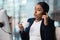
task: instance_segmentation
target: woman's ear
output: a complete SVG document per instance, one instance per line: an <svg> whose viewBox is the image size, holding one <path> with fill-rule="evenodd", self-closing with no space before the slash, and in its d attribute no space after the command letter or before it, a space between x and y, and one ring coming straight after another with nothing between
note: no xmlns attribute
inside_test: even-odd
<svg viewBox="0 0 60 40"><path fill-rule="evenodd" d="M47 12L43 12L43 15L46 15Z"/></svg>

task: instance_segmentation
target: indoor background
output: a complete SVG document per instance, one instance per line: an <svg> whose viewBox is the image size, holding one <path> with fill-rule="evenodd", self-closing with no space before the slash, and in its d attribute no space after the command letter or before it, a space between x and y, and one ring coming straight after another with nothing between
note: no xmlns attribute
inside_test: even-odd
<svg viewBox="0 0 60 40"><path fill-rule="evenodd" d="M27 19L35 16L33 16L35 5L36 7L37 2L42 2L43 1L48 3L50 7L48 15L53 19L55 20L55 27L57 27L57 30L56 28L57 32L59 30L60 30L59 26L60 28L60 0L0 0L0 9L5 9L7 14L12 21L12 30L11 28L12 36L10 38L13 40L21 40L21 38L19 32L18 23L23 19ZM58 40L59 40L60 37L58 35ZM59 33L58 32L58 34L59 34ZM60 32L60 31L59 31L59 32Z"/></svg>

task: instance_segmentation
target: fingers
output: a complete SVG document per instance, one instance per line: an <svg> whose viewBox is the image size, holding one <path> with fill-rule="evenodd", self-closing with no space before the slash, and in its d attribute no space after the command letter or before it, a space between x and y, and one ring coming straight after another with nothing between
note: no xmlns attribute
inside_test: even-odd
<svg viewBox="0 0 60 40"><path fill-rule="evenodd" d="M19 24L19 25L20 30L21 29L23 28L22 23Z"/></svg>
<svg viewBox="0 0 60 40"><path fill-rule="evenodd" d="M44 18L48 18L48 13L45 14L47 15L42 15L43 20Z"/></svg>
<svg viewBox="0 0 60 40"><path fill-rule="evenodd" d="M47 11L46 14L47 15L48 15Z"/></svg>
<svg viewBox="0 0 60 40"><path fill-rule="evenodd" d="M48 13L46 13L46 16L48 16Z"/></svg>

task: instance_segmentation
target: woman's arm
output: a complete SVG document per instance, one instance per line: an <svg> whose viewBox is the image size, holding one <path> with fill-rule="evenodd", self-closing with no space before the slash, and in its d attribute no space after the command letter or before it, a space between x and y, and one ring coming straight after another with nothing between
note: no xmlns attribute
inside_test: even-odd
<svg viewBox="0 0 60 40"><path fill-rule="evenodd" d="M19 23L20 33L22 40L27 40L27 36L26 32L25 32L23 27L21 23L20 25Z"/></svg>

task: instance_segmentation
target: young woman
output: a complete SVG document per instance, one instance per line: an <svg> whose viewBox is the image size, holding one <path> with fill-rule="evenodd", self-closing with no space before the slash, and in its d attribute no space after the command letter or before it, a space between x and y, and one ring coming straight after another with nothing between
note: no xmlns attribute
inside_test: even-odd
<svg viewBox="0 0 60 40"><path fill-rule="evenodd" d="M20 31L21 36L22 40L56 40L55 35L55 29L54 24L54 20L50 19L48 15L49 7L49 5L47 3L43 2L39 2L38 4L37 2L37 6L36 4L34 15L36 17L28 19L28 21L30 24L29 25L25 30L25 32L23 26L22 24L19 25Z"/></svg>

